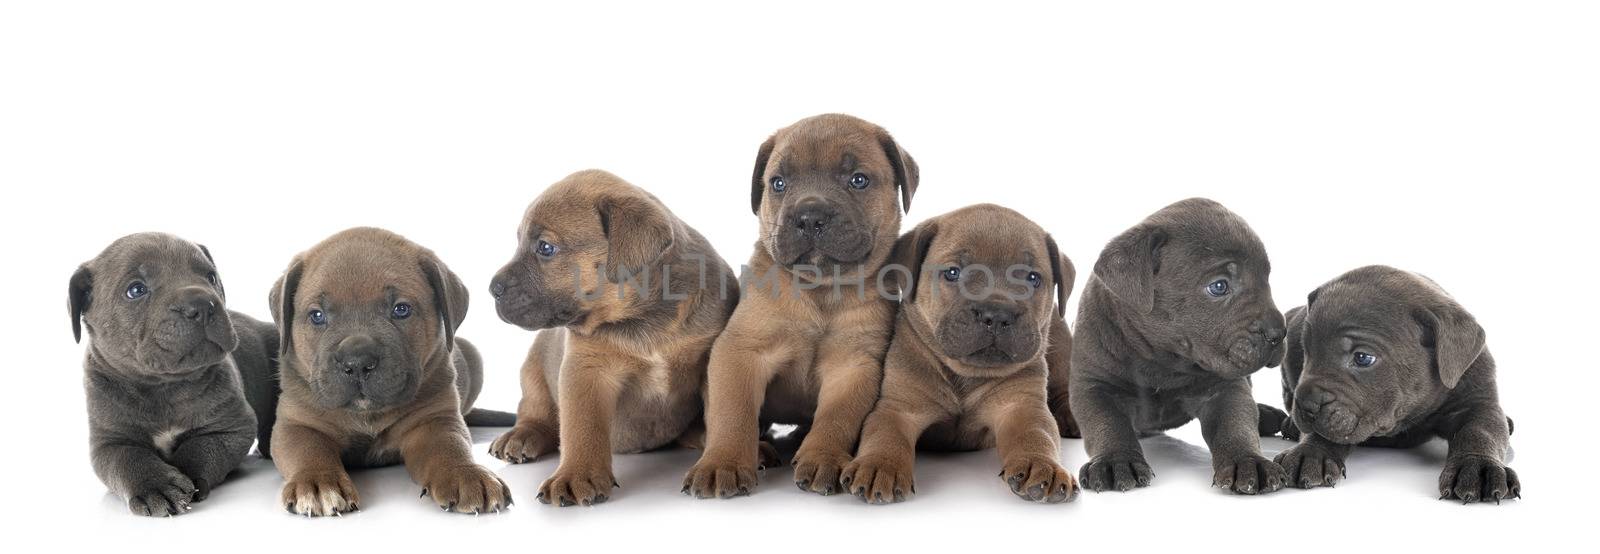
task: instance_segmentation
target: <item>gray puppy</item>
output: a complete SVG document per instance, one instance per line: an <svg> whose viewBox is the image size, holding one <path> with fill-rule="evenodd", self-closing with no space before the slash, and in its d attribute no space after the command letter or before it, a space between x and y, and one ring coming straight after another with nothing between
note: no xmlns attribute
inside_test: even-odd
<svg viewBox="0 0 1600 554"><path fill-rule="evenodd" d="M1277 456L1293 483L1301 487L1332 486L1345 476L1344 461L1353 444L1410 448L1438 436L1449 441L1449 452L1439 482L1440 499L1457 498L1467 503L1520 497L1520 483L1515 471L1505 465L1511 427L1498 403L1494 361L1486 346L1486 333L1471 315L1434 282L1422 276L1386 266L1369 266L1355 269L1319 287L1308 296L1307 305L1289 311L1288 348L1282 369L1285 401L1294 423L1284 426L1284 435L1291 438L1304 432L1298 444Z"/></svg>
<svg viewBox="0 0 1600 554"><path fill-rule="evenodd" d="M187 511L238 466L260 431L264 455L271 423L270 407L259 420L251 406L267 408L275 404L273 370L278 343L273 326L223 308L224 291L209 252L203 247L166 234L142 233L119 238L93 259L81 265L69 280L69 307L75 341L87 329L90 339L84 364L93 469L110 490L125 499L134 514L165 517Z"/></svg>
<svg viewBox="0 0 1600 554"><path fill-rule="evenodd" d="M1287 482L1282 467L1261 455L1258 436L1274 433L1284 414L1254 402L1248 376L1266 365L1276 365L1283 352L1284 320L1274 304L1268 282L1270 265L1263 245L1244 220L1214 201L1196 198L1173 203L1112 240L1098 258L1081 300L1071 361L1070 404L1082 432L1090 461L1079 471L1082 487L1092 490L1127 490L1148 485L1153 476L1138 441L1141 434L1175 428L1197 418L1213 458L1214 485L1243 495L1276 491Z"/></svg>

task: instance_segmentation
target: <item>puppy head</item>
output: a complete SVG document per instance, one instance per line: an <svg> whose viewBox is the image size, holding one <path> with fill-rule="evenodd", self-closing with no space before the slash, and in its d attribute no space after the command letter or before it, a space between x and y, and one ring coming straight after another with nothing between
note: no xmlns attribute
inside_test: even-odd
<svg viewBox="0 0 1600 554"><path fill-rule="evenodd" d="M284 371L292 371L308 385L317 403L327 409L377 410L411 401L429 369L446 360L454 342L454 331L465 319L469 295L459 280L433 253L396 234L381 229L357 228L338 233L296 257L274 288L269 298L280 333Z"/></svg>
<svg viewBox="0 0 1600 554"><path fill-rule="evenodd" d="M82 326L88 327L93 349L116 369L156 377L178 375L215 364L237 347L238 339L224 305L224 292L210 253L205 247L162 233L138 233L117 239L95 258L81 265L69 281L69 309L75 341L80 339Z"/></svg>
<svg viewBox="0 0 1600 554"><path fill-rule="evenodd" d="M500 319L530 330L567 325L583 333L605 322L627 317L641 303L660 298L651 292L662 278L661 263L670 258L679 229L676 220L654 196L605 171L591 170L574 173L549 188L531 203L518 230L518 247L510 262L498 271L490 285Z"/></svg>
<svg viewBox="0 0 1600 554"><path fill-rule="evenodd" d="M1164 208L1108 243L1094 267L1093 275L1119 302L1123 314L1140 327L1157 346L1186 356L1206 370L1229 378L1247 375L1265 366L1275 366L1282 357L1285 322L1273 301L1268 281L1270 266L1263 244L1242 218L1210 199L1188 199Z"/></svg>
<svg viewBox="0 0 1600 554"><path fill-rule="evenodd" d="M842 277L859 277L859 267L873 272L886 258L898 234L902 208L908 210L919 180L918 165L883 128L848 115L828 114L804 119L775 133L759 148L752 179L752 210L761 218L760 246L781 266L815 265L828 282L836 271Z"/></svg>
<svg viewBox="0 0 1600 554"><path fill-rule="evenodd" d="M924 222L897 241L891 261L908 269L912 277L903 290L905 313L922 332L930 347L957 373L975 377L1004 375L1044 355L1051 320L1061 318L1076 274L1070 261L1060 254L1053 239L1043 229L1013 210L989 204L967 207Z"/></svg>
<svg viewBox="0 0 1600 554"><path fill-rule="evenodd" d="M1486 335L1475 319L1433 282L1421 276L1385 266L1369 266L1350 271L1312 292L1303 313L1304 322L1299 330L1304 352L1304 366L1295 393L1295 424L1339 443L1354 444L1396 431L1404 421L1430 413L1486 350Z"/></svg>

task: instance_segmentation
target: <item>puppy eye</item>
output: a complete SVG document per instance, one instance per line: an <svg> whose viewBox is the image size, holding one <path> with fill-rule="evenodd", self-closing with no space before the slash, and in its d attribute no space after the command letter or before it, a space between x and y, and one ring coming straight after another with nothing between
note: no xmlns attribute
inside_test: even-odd
<svg viewBox="0 0 1600 554"><path fill-rule="evenodd" d="M309 321L314 325L320 326L327 324L327 317L326 313L319 309L311 309L308 314Z"/></svg>
<svg viewBox="0 0 1600 554"><path fill-rule="evenodd" d="M769 181L774 192L783 192L786 188L786 181L781 177L775 176Z"/></svg>
<svg viewBox="0 0 1600 554"><path fill-rule="evenodd" d="M1034 287L1038 287L1042 285L1042 275L1037 272L1030 272L1026 277L1027 282Z"/></svg>
<svg viewBox="0 0 1600 554"><path fill-rule="evenodd" d="M145 296L149 291L145 283L137 281L135 281L128 286L125 293L128 299L136 299Z"/></svg>
<svg viewBox="0 0 1600 554"><path fill-rule="evenodd" d="M209 283L213 286L219 285L219 279L218 275L214 272L207 274L207 279Z"/></svg>
<svg viewBox="0 0 1600 554"><path fill-rule="evenodd" d="M535 251L539 256L547 258L551 257L558 252L559 248L554 245L540 239L535 247Z"/></svg>
<svg viewBox="0 0 1600 554"><path fill-rule="evenodd" d="M861 173L854 173L848 182L850 186L855 189L865 189L870 183L869 177Z"/></svg>
<svg viewBox="0 0 1600 554"><path fill-rule="evenodd" d="M1355 352L1352 357L1352 361L1355 366L1361 368L1368 368L1374 365L1377 361L1377 357L1371 354L1364 352Z"/></svg>
<svg viewBox="0 0 1600 554"><path fill-rule="evenodd" d="M961 268L955 266L951 266L942 271L942 276L946 281L955 282L960 279L961 272Z"/></svg>
<svg viewBox="0 0 1600 554"><path fill-rule="evenodd" d="M405 319L411 316L412 312L412 305L405 303L396 303L392 309L392 316L396 319Z"/></svg>
<svg viewBox="0 0 1600 554"><path fill-rule="evenodd" d="M1214 297L1221 297L1230 293L1231 289L1229 282L1225 279L1219 279L1209 284L1207 290L1208 294Z"/></svg>

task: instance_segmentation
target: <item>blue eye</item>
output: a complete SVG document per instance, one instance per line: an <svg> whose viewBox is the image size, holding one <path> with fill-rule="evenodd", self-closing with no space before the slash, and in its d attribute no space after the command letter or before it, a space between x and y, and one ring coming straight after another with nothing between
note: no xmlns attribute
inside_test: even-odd
<svg viewBox="0 0 1600 554"><path fill-rule="evenodd" d="M535 250L538 255L548 258L558 252L559 248L554 245L540 239L537 244Z"/></svg>
<svg viewBox="0 0 1600 554"><path fill-rule="evenodd" d="M955 282L960 279L961 272L961 268L952 265L941 272L943 277L946 281Z"/></svg>
<svg viewBox="0 0 1600 554"><path fill-rule="evenodd" d="M406 319L412 315L412 305L405 303L397 303L392 309L392 316L396 319Z"/></svg>
<svg viewBox="0 0 1600 554"><path fill-rule="evenodd" d="M1372 366L1376 363L1377 357L1371 354L1364 352L1355 352L1352 359L1355 366L1361 368L1368 368Z"/></svg>
<svg viewBox="0 0 1600 554"><path fill-rule="evenodd" d="M1029 283L1034 287L1038 287L1042 285L1042 276L1037 272L1030 272L1026 278Z"/></svg>
<svg viewBox="0 0 1600 554"><path fill-rule="evenodd" d="M1211 283L1207 289L1208 294L1214 297L1221 297L1230 293L1231 289L1229 282L1225 279L1220 279Z"/></svg>
<svg viewBox="0 0 1600 554"><path fill-rule="evenodd" d="M125 293L128 299L136 299L146 295L149 291L147 286L142 282L135 281L128 286Z"/></svg>
<svg viewBox="0 0 1600 554"><path fill-rule="evenodd" d="M311 309L308 314L309 321L314 325L320 326L327 323L327 317L326 313L319 309Z"/></svg>
<svg viewBox="0 0 1600 554"><path fill-rule="evenodd" d="M861 173L854 173L849 181L849 185L853 188L858 190L866 188L870 183L869 177Z"/></svg>
<svg viewBox="0 0 1600 554"><path fill-rule="evenodd" d="M786 181L781 177L773 177L770 182L772 188L774 192L783 192L786 188Z"/></svg>

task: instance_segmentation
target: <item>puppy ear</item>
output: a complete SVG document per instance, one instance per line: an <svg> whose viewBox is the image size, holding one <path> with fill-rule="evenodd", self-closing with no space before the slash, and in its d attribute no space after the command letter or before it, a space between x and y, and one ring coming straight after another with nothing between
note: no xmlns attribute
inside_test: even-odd
<svg viewBox="0 0 1600 554"><path fill-rule="evenodd" d="M674 235L671 223L660 207L644 198L636 197L617 197L601 200L597 206L602 230L608 242L606 270L613 281L620 281L624 268L629 274L636 275L663 257L674 244Z"/></svg>
<svg viewBox="0 0 1600 554"><path fill-rule="evenodd" d="M283 353L291 351L291 341L293 332L295 296L303 271L303 263L300 257L296 256L286 271L275 283L269 293L269 303L273 318L278 328L280 336L279 351Z"/></svg>
<svg viewBox="0 0 1600 554"><path fill-rule="evenodd" d="M1159 227L1141 224L1114 238L1107 246L1094 266L1093 275L1099 278L1118 299L1135 307L1142 313L1151 312L1154 304L1154 277L1160 270L1160 253L1167 239L1167 233Z"/></svg>
<svg viewBox="0 0 1600 554"><path fill-rule="evenodd" d="M899 188L902 201L902 211L908 213L912 198L917 188L920 179L918 166L914 159L903 149L899 147L895 140L885 131L880 130L879 142L890 162L895 174L896 184Z"/></svg>
<svg viewBox="0 0 1600 554"><path fill-rule="evenodd" d="M207 260L215 264L215 260L209 250L205 245L201 244L197 244L197 245Z"/></svg>
<svg viewBox="0 0 1600 554"><path fill-rule="evenodd" d="M459 277L450 270L434 255L430 253L422 258L418 264L425 275L434 295L434 300L441 326L444 330L446 352L450 352L454 346L455 331L464 323L469 303L469 293Z"/></svg>
<svg viewBox="0 0 1600 554"><path fill-rule="evenodd" d="M91 289L91 273L87 263L78 267L69 280L69 313L71 317L74 342L81 342L81 324L82 316L88 305Z"/></svg>
<svg viewBox="0 0 1600 554"><path fill-rule="evenodd" d="M1467 370L1482 354L1486 346L1486 333L1471 315L1454 302L1427 308L1419 308L1413 315L1423 329L1423 345L1432 352L1436 372L1447 388L1455 388Z"/></svg>
<svg viewBox="0 0 1600 554"><path fill-rule="evenodd" d="M1058 317L1064 318L1067 300L1075 283L1075 268L1070 259L1060 253L1054 238L1047 234L1046 239L1047 251L1051 264L1052 276L1056 289L1056 312Z"/></svg>
<svg viewBox="0 0 1600 554"><path fill-rule="evenodd" d="M889 259L894 264L904 267L909 274L909 279L901 285L900 301L909 303L914 300L916 287L921 277L923 263L932 240L937 235L938 227L936 221L930 220L922 223L900 237L893 247Z"/></svg>
<svg viewBox="0 0 1600 554"><path fill-rule="evenodd" d="M774 147L777 136L775 133L765 141L759 148L753 171L751 195L752 212L758 215L764 192L767 186L764 178L767 162Z"/></svg>

